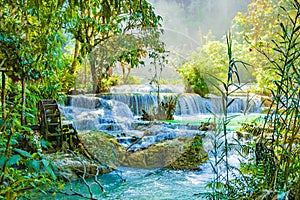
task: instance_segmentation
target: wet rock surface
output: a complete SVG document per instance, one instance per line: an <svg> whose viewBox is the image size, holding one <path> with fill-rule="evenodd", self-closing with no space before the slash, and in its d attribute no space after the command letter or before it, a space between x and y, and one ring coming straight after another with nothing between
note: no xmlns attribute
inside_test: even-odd
<svg viewBox="0 0 300 200"><path fill-rule="evenodd" d="M88 133L82 133L78 134L81 142L90 158L79 152L72 152L67 150L64 152L47 155L47 158L52 161L56 174L60 177L66 180L72 180L80 178L84 175L87 178L111 172L120 166L124 166L138 168L159 168L182 169L194 169L204 162L208 159L208 154L204 149L202 143L202 136L198 135L193 136L179 137L171 139L167 139L153 144L146 148L140 149L136 151L126 151L124 147L120 145L114 137L102 132L92 132Z"/></svg>
<svg viewBox="0 0 300 200"><path fill-rule="evenodd" d="M160 142L152 144L147 148L138 150L134 152L127 152L121 164L123 166L139 168L161 168L163 167L173 169L194 169L198 167L203 162L207 161L208 157L207 152L203 149L202 140L201 136L197 135L193 137L180 137L172 139L166 139Z"/></svg>
<svg viewBox="0 0 300 200"><path fill-rule="evenodd" d="M95 175L99 175L103 174L108 173L114 170L119 166L119 161L123 154L124 156L125 149L112 137L102 132L96 132L92 133L82 133L78 134L80 140L83 148L78 148L79 149L74 151L66 150L69 148L67 146L63 147L64 151L46 155L47 159L52 161L56 174L61 178L68 180L72 180L80 178L84 175L86 179L92 177ZM84 155L88 153L89 157ZM83 149L86 152L82 152Z"/></svg>

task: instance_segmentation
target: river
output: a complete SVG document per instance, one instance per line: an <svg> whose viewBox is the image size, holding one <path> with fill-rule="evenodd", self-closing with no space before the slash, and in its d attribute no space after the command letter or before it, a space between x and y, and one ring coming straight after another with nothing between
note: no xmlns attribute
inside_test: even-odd
<svg viewBox="0 0 300 200"><path fill-rule="evenodd" d="M201 122L212 120L213 116L207 111L207 108L219 112L219 98L214 96L208 99L206 99L194 94L181 94L176 108L175 119L174 123L163 123L158 134L156 134L152 140L146 137L134 148L143 148L149 145L153 142L167 138L173 138L183 134L181 132L187 132L192 135L199 134L207 134L203 139L203 144L205 149L209 154L209 160L205 163L199 166L197 170L188 170L150 169L143 169L120 167L115 171L98 177L106 192L105 196L92 178L87 182L91 184L91 188L96 199L135 199L139 200L144 199L205 199L205 196L196 195L210 190L206 187L207 183L213 180L213 173L210 162L213 162L213 155L211 151L213 150L212 139L214 131L203 132L193 128L187 128L185 127L199 126ZM71 120L79 131L82 130L104 131L116 137L122 133L129 135L138 135L142 132L136 128L136 124L142 123L137 119L141 108L148 110L153 109L157 103L157 99L154 94L147 93L143 92L138 94L125 92L127 93L122 93L97 96L88 96L84 95L71 97L69 105L61 106L62 112L66 120ZM248 102L248 97L234 97L237 99L229 109L230 116L237 115L240 117L234 118L228 128L230 139L236 138L234 130L242 125L241 123L250 121L260 116L260 107L258 98L250 98L256 101ZM89 195L86 185L79 181L66 184L66 192L72 186L73 190L85 195ZM229 152L229 165L239 167L239 158L234 149ZM58 194L54 199L84 199L78 196L69 196ZM252 105L247 112L242 112L247 109L251 102ZM123 144L126 148L129 145L124 140Z"/></svg>

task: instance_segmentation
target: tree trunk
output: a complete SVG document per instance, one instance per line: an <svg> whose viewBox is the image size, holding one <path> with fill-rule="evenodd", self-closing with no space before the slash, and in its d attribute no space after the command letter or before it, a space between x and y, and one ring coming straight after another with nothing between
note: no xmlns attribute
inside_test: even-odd
<svg viewBox="0 0 300 200"><path fill-rule="evenodd" d="M76 70L77 63L78 61L77 59L79 55L80 49L80 41L76 40L75 47L74 55L73 57L72 68L72 72L73 74Z"/></svg>
<svg viewBox="0 0 300 200"><path fill-rule="evenodd" d="M99 93L98 88L98 80L96 70L96 61L92 58L91 57L90 64L92 77L93 85L93 92L97 93L98 91Z"/></svg>
<svg viewBox="0 0 300 200"><path fill-rule="evenodd" d="M75 46L75 50L72 64L71 73L74 74L76 70L76 67L78 63L78 58L80 50L80 41L76 40ZM76 90L76 80L74 83L74 90Z"/></svg>
<svg viewBox="0 0 300 200"><path fill-rule="evenodd" d="M127 63L125 62L121 62L122 71L123 77L123 84L127 84L129 74L130 74L131 69L131 65ZM126 69L125 65L127 64L127 72L126 74Z"/></svg>
<svg viewBox="0 0 300 200"><path fill-rule="evenodd" d="M131 66L130 63L127 67L127 75L126 73L124 84L127 84L129 75L131 71Z"/></svg>
<svg viewBox="0 0 300 200"><path fill-rule="evenodd" d="M26 124L25 115L26 98L26 91L25 93L26 85L26 81L24 76L23 76L21 81L22 83L22 105L21 120L21 124L24 125Z"/></svg>
<svg viewBox="0 0 300 200"><path fill-rule="evenodd" d="M123 84L127 84L124 82L126 81L125 78L125 72L126 74L125 69L125 63L123 62L120 63L122 70L123 80Z"/></svg>
<svg viewBox="0 0 300 200"><path fill-rule="evenodd" d="M2 111L2 117L4 121L6 118L5 102L6 99L5 98L6 80L5 74L6 73L2 72L2 91L1 95Z"/></svg>

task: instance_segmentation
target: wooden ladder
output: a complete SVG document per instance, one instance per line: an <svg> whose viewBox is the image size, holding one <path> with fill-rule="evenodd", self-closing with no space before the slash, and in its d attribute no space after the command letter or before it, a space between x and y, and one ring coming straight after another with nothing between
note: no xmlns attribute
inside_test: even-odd
<svg viewBox="0 0 300 200"><path fill-rule="evenodd" d="M53 142L51 143L56 142L57 144L56 146L60 147L62 146L63 138L62 127L60 109L59 111L58 105L56 100L47 99L45 100L40 100L38 103L38 119L41 132L43 135L46 141Z"/></svg>

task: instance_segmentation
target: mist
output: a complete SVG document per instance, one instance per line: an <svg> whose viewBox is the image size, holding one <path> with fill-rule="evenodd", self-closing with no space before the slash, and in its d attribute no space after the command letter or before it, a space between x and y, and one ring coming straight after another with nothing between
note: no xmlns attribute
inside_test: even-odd
<svg viewBox="0 0 300 200"><path fill-rule="evenodd" d="M230 28L232 20L238 12L246 12L247 7L251 0L148 0L154 6L156 13L163 18L162 27L163 31L162 40L166 44L166 48L169 52L169 63L162 72L162 78L166 80L175 80L179 78L173 67L179 67L181 62L187 61L190 54L195 50L203 45L205 41L205 36L210 33L212 35L218 40L222 39L226 33ZM131 74L142 78L143 82L150 80L154 70L150 67L142 67L132 70Z"/></svg>
<svg viewBox="0 0 300 200"><path fill-rule="evenodd" d="M245 12L250 1L251 0L150 0L154 7L157 13L163 17L163 23L164 34L162 38L163 40L169 48L178 48L186 50L193 50L203 44L203 37L210 32L218 39L221 39L229 29L232 20L238 12Z"/></svg>

